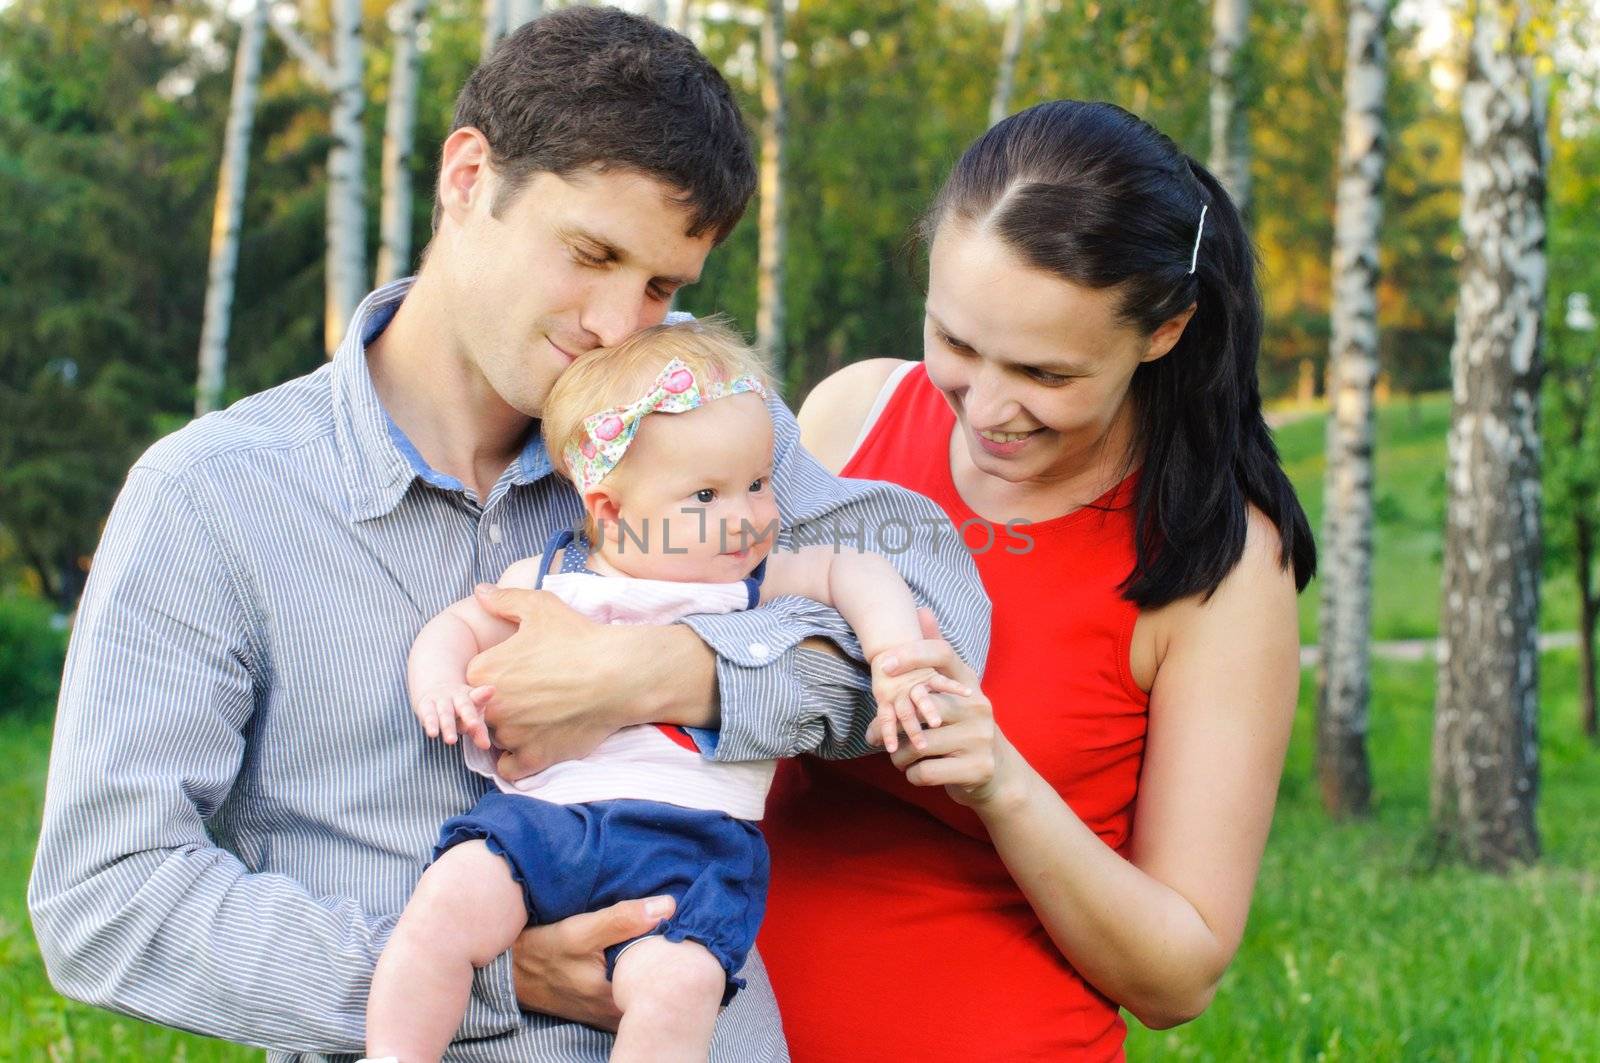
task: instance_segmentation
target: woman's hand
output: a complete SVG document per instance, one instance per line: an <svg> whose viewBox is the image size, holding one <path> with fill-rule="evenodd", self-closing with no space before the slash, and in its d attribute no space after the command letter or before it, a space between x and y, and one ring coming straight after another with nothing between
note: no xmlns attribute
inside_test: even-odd
<svg viewBox="0 0 1600 1063"><path fill-rule="evenodd" d="M931 611L918 609L924 640L888 652L881 662L882 672L890 676L931 668L971 691L965 696L946 693L932 694L939 707L940 726L923 732L921 746L902 745L890 755L893 762L915 786L944 786L954 801L981 812L1005 807L1024 792L1026 765L995 724L991 702L982 692L978 676L940 635Z"/></svg>
<svg viewBox="0 0 1600 1063"><path fill-rule="evenodd" d="M512 949L515 990L520 1007L615 1032L622 1016L613 999L611 983L606 979L605 948L651 932L675 911L675 901L670 895L623 902L597 912L579 914L553 924L530 927L519 936Z"/></svg>

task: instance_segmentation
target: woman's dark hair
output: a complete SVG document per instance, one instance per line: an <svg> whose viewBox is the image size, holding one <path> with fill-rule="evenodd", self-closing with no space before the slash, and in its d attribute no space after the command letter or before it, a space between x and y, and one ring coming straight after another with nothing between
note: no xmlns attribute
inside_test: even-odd
<svg viewBox="0 0 1600 1063"><path fill-rule="evenodd" d="M1248 503L1260 508L1278 529L1282 564L1292 565L1298 589L1303 589L1315 571L1315 547L1307 520L1285 473L1263 416L1256 368L1262 329L1262 310L1255 277L1255 252L1236 208L1216 178L1152 126L1114 104L1060 100L1037 105L997 123L964 153L921 226L927 242L946 219L982 225L1028 263L1079 286L1119 290L1121 319L1148 334L1192 304L1196 308L1179 341L1166 356L1138 367L1131 384L1143 464L1135 499L1136 566L1121 588L1124 597L1146 609L1197 594L1209 596L1241 559L1246 539ZM1189 270L1203 207L1206 212L1193 274Z"/></svg>
<svg viewBox="0 0 1600 1063"><path fill-rule="evenodd" d="M498 215L536 171L566 176L586 167L635 169L678 190L693 219L690 236L712 231L719 243L734 229L755 190L757 176L749 135L725 79L686 37L644 18L609 7L573 6L533 19L502 41L469 77L457 98L452 129L470 126L485 134L495 167L508 181L492 207ZM439 206L436 198L434 226L438 226Z"/></svg>

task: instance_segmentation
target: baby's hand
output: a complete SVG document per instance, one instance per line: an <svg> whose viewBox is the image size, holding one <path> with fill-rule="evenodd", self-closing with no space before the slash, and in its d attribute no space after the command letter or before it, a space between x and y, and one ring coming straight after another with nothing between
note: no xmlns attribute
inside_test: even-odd
<svg viewBox="0 0 1600 1063"><path fill-rule="evenodd" d="M873 659L872 666L873 691L878 707L878 713L868 732L869 743L882 744L890 754L898 748L900 731L904 731L914 747L921 749L924 743L921 732L924 725L931 728L940 726L941 720L932 693L938 692L969 696L969 689L931 668L919 668L898 676L885 675L879 664L891 651L885 651Z"/></svg>
<svg viewBox="0 0 1600 1063"><path fill-rule="evenodd" d="M414 713L430 738L442 737L447 744L456 744L458 732L471 737L479 748L489 750L492 744L481 713L482 706L491 698L494 688L490 686L471 687L464 683L442 683L415 694L413 700Z"/></svg>

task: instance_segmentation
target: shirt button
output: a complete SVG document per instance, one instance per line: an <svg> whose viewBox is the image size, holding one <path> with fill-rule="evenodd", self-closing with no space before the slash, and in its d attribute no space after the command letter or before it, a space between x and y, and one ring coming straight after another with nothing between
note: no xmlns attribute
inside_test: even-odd
<svg viewBox="0 0 1600 1063"><path fill-rule="evenodd" d="M765 659L769 653L769 648L765 643L759 642L753 642L747 648L751 656L756 659Z"/></svg>
<svg viewBox="0 0 1600 1063"><path fill-rule="evenodd" d="M493 523L489 526L488 533L491 544L498 545L502 542L501 526L497 523Z"/></svg>

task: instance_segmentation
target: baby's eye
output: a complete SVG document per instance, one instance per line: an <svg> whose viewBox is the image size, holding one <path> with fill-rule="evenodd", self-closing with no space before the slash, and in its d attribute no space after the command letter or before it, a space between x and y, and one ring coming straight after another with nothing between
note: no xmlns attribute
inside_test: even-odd
<svg viewBox="0 0 1600 1063"><path fill-rule="evenodd" d="M752 481L748 488L751 493L758 493L764 489L766 485L766 478L762 477Z"/></svg>
<svg viewBox="0 0 1600 1063"><path fill-rule="evenodd" d="M693 497L702 504L711 504L717 497L715 489L705 488L695 492Z"/></svg>

